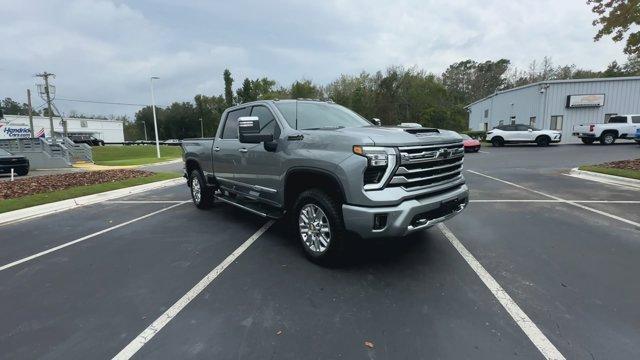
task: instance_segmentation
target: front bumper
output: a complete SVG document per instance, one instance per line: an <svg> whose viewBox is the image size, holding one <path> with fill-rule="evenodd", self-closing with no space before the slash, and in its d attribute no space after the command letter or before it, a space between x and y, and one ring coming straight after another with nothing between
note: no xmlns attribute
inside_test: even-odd
<svg viewBox="0 0 640 360"><path fill-rule="evenodd" d="M383 207L365 207L350 205L343 205L342 209L345 227L348 230L356 233L364 238L391 237L400 237L416 231L428 228L438 223L446 220L456 215L464 209L468 203L468 187L464 184L438 195L407 200L395 206ZM385 226L374 230L374 219L376 215L381 216L387 215Z"/></svg>

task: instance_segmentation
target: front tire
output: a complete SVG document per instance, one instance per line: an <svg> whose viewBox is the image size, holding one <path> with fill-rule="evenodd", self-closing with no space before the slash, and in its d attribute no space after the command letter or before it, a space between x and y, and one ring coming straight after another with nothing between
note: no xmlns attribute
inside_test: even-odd
<svg viewBox="0 0 640 360"><path fill-rule="evenodd" d="M200 209L206 209L210 208L213 204L214 199L213 196L213 189L206 184L204 177L201 171L197 170L192 170L189 177L189 182L191 193L192 200L195 206Z"/></svg>
<svg viewBox="0 0 640 360"><path fill-rule="evenodd" d="M312 189L303 192L299 195L293 207L294 221L298 238L306 256L312 261L324 265L336 262L342 258L344 253L346 233L341 212L341 203L320 189Z"/></svg>
<svg viewBox="0 0 640 360"><path fill-rule="evenodd" d="M537 145L542 147L549 146L551 140L550 139L548 136L540 136L536 139L536 143Z"/></svg>
<svg viewBox="0 0 640 360"><path fill-rule="evenodd" d="M24 176L28 174L29 170L28 168L20 168L16 169L16 174L19 176Z"/></svg>

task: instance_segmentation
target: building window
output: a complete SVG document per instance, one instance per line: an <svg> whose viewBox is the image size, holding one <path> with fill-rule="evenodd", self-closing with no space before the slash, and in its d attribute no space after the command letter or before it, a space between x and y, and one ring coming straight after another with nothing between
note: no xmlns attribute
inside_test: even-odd
<svg viewBox="0 0 640 360"><path fill-rule="evenodd" d="M531 118L530 116L530 120L529 125L534 128L535 128L536 122L536 118L537 117L533 116Z"/></svg>
<svg viewBox="0 0 640 360"><path fill-rule="evenodd" d="M617 115L617 113L609 113L605 114L604 124L605 123L609 123L610 118Z"/></svg>
<svg viewBox="0 0 640 360"><path fill-rule="evenodd" d="M550 127L551 130L562 130L563 120L563 116L551 116Z"/></svg>
<svg viewBox="0 0 640 360"><path fill-rule="evenodd" d="M500 120L498 124L500 126L504 125L504 121L502 120Z"/></svg>
<svg viewBox="0 0 640 360"><path fill-rule="evenodd" d="M487 132L488 130L488 124L486 121L484 124L484 131Z"/></svg>
<svg viewBox="0 0 640 360"><path fill-rule="evenodd" d="M515 116L511 116L510 119L510 123L511 125L515 125L516 123L516 118Z"/></svg>
<svg viewBox="0 0 640 360"><path fill-rule="evenodd" d="M80 123L81 127L86 127L84 128L88 127L88 124L86 120L81 120Z"/></svg>
<svg viewBox="0 0 640 360"><path fill-rule="evenodd" d="M489 109L485 109L484 112L484 118L488 118L489 113Z"/></svg>

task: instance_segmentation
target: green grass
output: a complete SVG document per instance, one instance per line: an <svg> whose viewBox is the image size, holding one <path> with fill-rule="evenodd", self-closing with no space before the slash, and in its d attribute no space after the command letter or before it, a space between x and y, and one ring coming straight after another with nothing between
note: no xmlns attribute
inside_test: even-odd
<svg viewBox="0 0 640 360"><path fill-rule="evenodd" d="M182 175L174 172L172 173L155 173L153 176L128 179L116 182L72 187L67 189L50 192L31 195L13 199L0 200L0 213L16 210L38 205L64 200L77 197L99 193L158 181L176 178Z"/></svg>
<svg viewBox="0 0 640 360"><path fill-rule="evenodd" d="M182 157L182 151L180 146L160 146L161 158L156 158L156 148L152 145L133 145L131 146L113 146L93 147L93 159L95 164L100 165L117 166L134 165L138 165L154 163L176 159Z"/></svg>
<svg viewBox="0 0 640 360"><path fill-rule="evenodd" d="M580 166L579 169L580 170L595 172L604 174L617 176L640 180L640 171L633 170L612 168L600 166L590 165Z"/></svg>

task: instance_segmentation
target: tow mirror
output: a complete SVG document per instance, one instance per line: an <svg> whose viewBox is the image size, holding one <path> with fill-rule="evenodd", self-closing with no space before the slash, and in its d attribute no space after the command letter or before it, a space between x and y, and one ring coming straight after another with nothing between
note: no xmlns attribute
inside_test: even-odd
<svg viewBox="0 0 640 360"><path fill-rule="evenodd" d="M372 120L375 125L378 126L382 126L382 123L380 119L378 118L373 118Z"/></svg>
<svg viewBox="0 0 640 360"><path fill-rule="evenodd" d="M260 125L258 117L252 116L248 117L240 117L238 120L238 138L240 143L252 143L273 142L273 134L260 134Z"/></svg>

